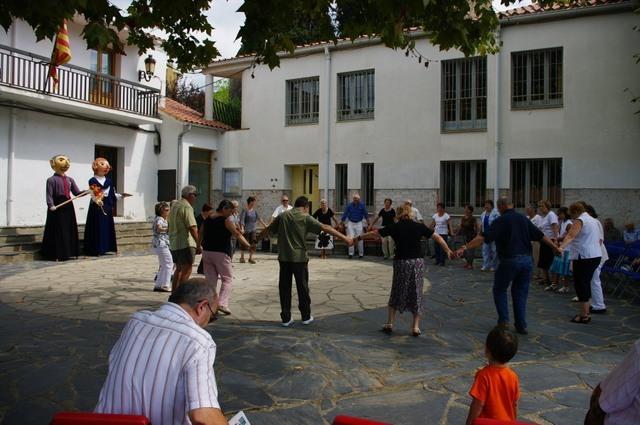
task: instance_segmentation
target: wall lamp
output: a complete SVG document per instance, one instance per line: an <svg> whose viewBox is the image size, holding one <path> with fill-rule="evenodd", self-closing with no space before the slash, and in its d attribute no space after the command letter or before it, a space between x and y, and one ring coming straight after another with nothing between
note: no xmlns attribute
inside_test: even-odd
<svg viewBox="0 0 640 425"><path fill-rule="evenodd" d="M156 60L151 56L153 55L149 55L144 61L145 69L144 71L140 70L138 73L139 82L143 80L143 79L149 83L154 75Z"/></svg>

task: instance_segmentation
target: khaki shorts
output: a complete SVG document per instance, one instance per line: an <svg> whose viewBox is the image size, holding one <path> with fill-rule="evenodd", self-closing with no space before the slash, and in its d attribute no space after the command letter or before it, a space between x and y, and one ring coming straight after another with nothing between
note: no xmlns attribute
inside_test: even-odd
<svg viewBox="0 0 640 425"><path fill-rule="evenodd" d="M196 248L192 247L176 250L171 250L171 254L174 264L179 265L193 265L195 258L196 252Z"/></svg>

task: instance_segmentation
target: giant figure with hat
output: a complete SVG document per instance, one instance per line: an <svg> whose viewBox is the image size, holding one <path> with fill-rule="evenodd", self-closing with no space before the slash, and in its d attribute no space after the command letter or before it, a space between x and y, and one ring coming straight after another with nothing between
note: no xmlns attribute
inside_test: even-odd
<svg viewBox="0 0 640 425"><path fill-rule="evenodd" d="M87 193L81 192L73 179L65 174L70 167L70 159L64 155L57 155L50 159L50 166L54 171L54 175L48 178L46 184L46 201L48 209L41 250L44 259L55 261L65 261L71 258L77 258L79 254L79 247L78 232L75 211L72 200ZM72 194L76 196L72 198Z"/></svg>
<svg viewBox="0 0 640 425"><path fill-rule="evenodd" d="M89 185L91 192L91 200L87 216L84 238L84 250L87 256L98 256L106 254L108 252L117 252L117 247L113 211L116 206L117 199L130 195L126 194L118 194L110 177L107 176L111 169L109 162L104 158L99 157L94 160L92 164L94 175L89 181Z"/></svg>

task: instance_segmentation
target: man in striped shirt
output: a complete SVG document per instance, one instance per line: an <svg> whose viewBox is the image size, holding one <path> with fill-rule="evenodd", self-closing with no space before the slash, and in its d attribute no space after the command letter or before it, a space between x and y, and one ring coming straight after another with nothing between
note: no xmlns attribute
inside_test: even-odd
<svg viewBox="0 0 640 425"><path fill-rule="evenodd" d="M210 334L202 328L214 320L218 302L215 288L200 278L192 278L182 283L166 303L154 312L142 311L135 313L127 324L111 352L109 359L109 373L103 386L95 412L100 413L131 414L144 415L155 425L192 424L226 425L227 423L218 403L218 393L213 366L216 350L216 346Z"/></svg>

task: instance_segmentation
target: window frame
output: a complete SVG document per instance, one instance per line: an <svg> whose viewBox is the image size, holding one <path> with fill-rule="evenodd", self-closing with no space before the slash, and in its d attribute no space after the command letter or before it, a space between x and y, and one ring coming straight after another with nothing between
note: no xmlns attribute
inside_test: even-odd
<svg viewBox="0 0 640 425"><path fill-rule="evenodd" d="M512 110L520 110L554 108L562 108L564 105L564 55L563 46L548 48L511 52L511 85L510 101ZM543 65L542 84L543 86L542 99L531 99L536 95L532 92L533 88L533 67L534 55L539 55L543 54ZM555 94L555 98L552 98L551 87L551 56L556 53L556 85L559 89ZM525 75L524 80L519 79L519 74L517 70L522 68L519 64L519 57L524 57L525 61L524 69ZM516 94L517 88L520 84L524 81L524 95ZM521 97L524 96L524 100L516 100L516 97Z"/></svg>
<svg viewBox="0 0 640 425"><path fill-rule="evenodd" d="M344 209L348 203L348 164L344 163L339 164L335 164L335 204L336 210L340 209L344 210Z"/></svg>
<svg viewBox="0 0 640 425"><path fill-rule="evenodd" d="M453 212L462 212L467 205L471 205L475 208L482 208L486 199L487 183L487 160L454 160L450 161L440 161L440 202L446 205L444 207ZM463 167L468 165L469 170L468 199L461 199L461 191L463 187L467 187L463 174ZM447 170L453 168L453 189L448 187L450 183ZM453 201L448 199L448 193L453 192Z"/></svg>
<svg viewBox="0 0 640 425"><path fill-rule="evenodd" d="M487 131L487 59L485 55L469 58L461 58L442 61L441 68L441 133ZM470 84L470 97L462 97L462 76L464 66L469 66ZM466 120L460 119L463 99L469 99L470 119ZM454 101L454 108L455 120L447 122L448 103ZM447 87L450 82L447 77L453 73L455 93L453 97L446 97L450 92ZM484 112L484 118L477 118L480 104ZM446 67L453 67L453 72ZM478 82L482 78L482 85Z"/></svg>
<svg viewBox="0 0 640 425"><path fill-rule="evenodd" d="M223 196L242 196L242 168L237 167L233 168L222 168L222 188ZM238 190L235 191L229 190L234 188L229 180L233 174L233 173L237 173L237 182L236 182Z"/></svg>
<svg viewBox="0 0 640 425"><path fill-rule="evenodd" d="M373 208L375 205L375 167L373 162L368 163L361 163L361 198L364 205L368 208Z"/></svg>
<svg viewBox="0 0 640 425"><path fill-rule="evenodd" d="M375 69L362 70L339 73L337 75L337 91L336 116L337 122L341 122L359 120L375 120ZM349 104L360 107L356 108L345 108L344 95L348 91ZM363 87L359 88L358 84L363 78L366 83ZM350 81L345 90L345 81ZM366 98L366 105L361 101ZM351 80L356 80L352 85ZM358 97L358 91L362 92Z"/></svg>
<svg viewBox="0 0 640 425"><path fill-rule="evenodd" d="M512 200L516 208L525 208L532 203L536 203L542 200L550 200L552 208L559 208L562 204L562 158L523 158L525 159L512 158L510 161L510 187ZM539 199L534 199L532 193L532 168L537 165L542 167L541 175L542 181ZM550 180L554 177L557 184L557 193L554 195L551 191ZM524 166L524 177L520 178L517 168ZM517 180L522 180L522 197L518 193L519 185ZM552 175L550 168L551 165L557 166Z"/></svg>
<svg viewBox="0 0 640 425"><path fill-rule="evenodd" d="M285 126L291 126L315 124L319 124L319 105L320 91L319 76L291 79L285 81ZM309 102L309 112L303 112L305 103L303 94L304 90L304 86L307 82L313 84L311 95ZM293 89L293 85L300 85L298 99L292 103ZM292 112L294 103L296 104L297 113ZM303 116L308 115L308 117Z"/></svg>

